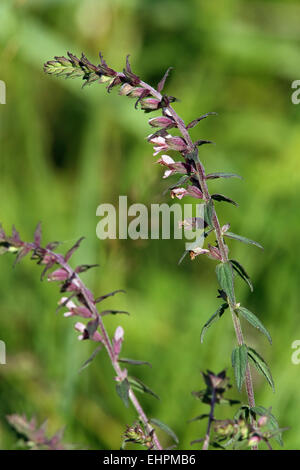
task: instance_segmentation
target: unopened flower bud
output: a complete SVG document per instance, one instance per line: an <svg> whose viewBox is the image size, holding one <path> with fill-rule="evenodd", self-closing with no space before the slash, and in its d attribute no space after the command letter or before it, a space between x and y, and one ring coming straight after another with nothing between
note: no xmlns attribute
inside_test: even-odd
<svg viewBox="0 0 300 470"><path fill-rule="evenodd" d="M160 100L153 98L146 98L141 101L141 108L144 110L155 110L159 109L160 105Z"/></svg>
<svg viewBox="0 0 300 470"><path fill-rule="evenodd" d="M133 87L131 92L129 96L133 98L138 98L145 92L145 88L141 87ZM144 94L143 96L145 96Z"/></svg>
<svg viewBox="0 0 300 470"><path fill-rule="evenodd" d="M115 355L118 356L121 350L122 343L124 339L124 331L122 327L120 326L118 326L115 332L113 339L113 347Z"/></svg>
<svg viewBox="0 0 300 470"><path fill-rule="evenodd" d="M248 444L250 447L257 446L261 440L261 437L257 435L255 435L251 437L250 438L248 442Z"/></svg>
<svg viewBox="0 0 300 470"><path fill-rule="evenodd" d="M153 127L166 128L175 127L176 125L176 124L173 119L163 116L159 117L156 117L149 120L148 123Z"/></svg>
<svg viewBox="0 0 300 470"><path fill-rule="evenodd" d="M258 419L257 424L260 427L262 427L266 425L268 421L268 417L266 416L262 416Z"/></svg>
<svg viewBox="0 0 300 470"><path fill-rule="evenodd" d="M185 151L187 147L187 145L184 139L180 137L174 136L176 137L168 137L168 135L165 139L170 149L175 150L181 152L181 151Z"/></svg>
<svg viewBox="0 0 300 470"><path fill-rule="evenodd" d="M133 87L129 84L127 83L125 83L120 87L119 92L120 95L124 95L126 96L135 88Z"/></svg>
<svg viewBox="0 0 300 470"><path fill-rule="evenodd" d="M68 279L69 275L69 274L65 269L61 268L60 268L48 275L48 281L64 281Z"/></svg>
<svg viewBox="0 0 300 470"><path fill-rule="evenodd" d="M222 234L226 233L230 228L230 224L228 222L227 224L223 225L221 231L222 229Z"/></svg>

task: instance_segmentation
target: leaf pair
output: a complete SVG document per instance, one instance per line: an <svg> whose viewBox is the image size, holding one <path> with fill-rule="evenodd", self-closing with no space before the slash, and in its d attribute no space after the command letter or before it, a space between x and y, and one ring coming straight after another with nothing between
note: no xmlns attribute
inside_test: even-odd
<svg viewBox="0 0 300 470"><path fill-rule="evenodd" d="M216 268L216 273L219 284L221 288L226 294L231 304L235 305L234 281L233 274L232 264L228 261L227 262L218 264Z"/></svg>
<svg viewBox="0 0 300 470"><path fill-rule="evenodd" d="M243 384L245 379L248 366L248 360L250 360L257 370L260 373L264 376L270 385L273 391L275 391L273 379L270 370L268 366L262 357L252 348L246 346L246 343L238 346L233 350L232 355L232 364L238 389L241 390Z"/></svg>
<svg viewBox="0 0 300 470"><path fill-rule="evenodd" d="M234 272L238 274L248 285L251 291L253 291L253 286L250 278L246 271L243 267L238 261L232 259L224 263L220 263L216 268L217 277L219 284L222 289L226 294L229 300L233 305L235 304L234 281Z"/></svg>
<svg viewBox="0 0 300 470"><path fill-rule="evenodd" d="M147 393L153 396L159 400L159 396L153 392L150 388L137 378L132 376L128 376L127 378L116 384L116 390L126 407L130 406L129 405L129 395L130 387L131 387L136 390L143 393ZM128 362L128 360L123 360L123 362Z"/></svg>

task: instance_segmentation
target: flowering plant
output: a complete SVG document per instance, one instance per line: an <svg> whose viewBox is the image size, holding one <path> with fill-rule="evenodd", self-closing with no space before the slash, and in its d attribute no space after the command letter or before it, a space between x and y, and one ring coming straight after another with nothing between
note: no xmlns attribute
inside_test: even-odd
<svg viewBox="0 0 300 470"><path fill-rule="evenodd" d="M215 405L225 403L233 404L237 401L225 399L224 394L229 388L228 380L224 371L217 375L209 371L203 374L207 389L193 394L210 408L210 414L201 415L195 419L208 418L206 437L193 442L203 442L203 450L208 449L209 445L226 448L231 444L235 449L245 444L255 450L262 441L271 449L270 440L274 438L282 445L281 431L271 409L256 405L250 366L254 367L267 381L274 391L273 379L269 368L262 356L252 347L246 344L240 320L244 319L261 333L272 343L271 336L261 319L236 300L235 277L240 277L253 290L252 282L247 272L240 262L230 256L227 238L262 248L260 243L230 231L230 224L221 225L215 206L215 202L238 204L227 196L209 191L209 181L215 179L240 177L233 173L218 172L207 174L199 156L199 147L213 142L204 139L193 141L188 131L204 119L216 113L206 113L186 125L171 105L177 98L162 93L170 70L169 68L163 76L156 89L144 82L132 71L128 56L122 73L108 66L100 53L100 64L94 65L83 55L79 58L69 52L67 57L57 57L46 63L44 69L46 73L66 78L81 78L84 86L96 83L106 83L108 93L115 87L119 87L119 94L135 99L135 109L139 106L146 114L157 111L162 114L150 119L149 124L154 131L146 138L153 147L153 156L159 155L157 162L165 168L163 179L179 174L181 178L169 187L171 197L181 199L187 196L204 201L204 220L197 217L182 222L183 225L202 226L206 247L198 246L186 250L184 256L188 254L192 261L200 255L207 256L216 262L216 273L218 284L218 297L221 303L216 311L203 326L201 333L202 343L206 332L214 323L226 315L231 317L237 342L232 351L231 358L236 384L239 391L245 386L248 403L241 405L233 420L217 420L215 416ZM38 264L44 265L42 277L53 267L57 268L48 275L48 280L61 282L61 293L69 293L59 301L59 308L66 307L66 317L80 316L84 322L77 322L75 327L80 333L79 340L91 340L99 345L86 364L90 362L103 346L106 350L116 374L116 390L127 407L130 400L137 411L139 421L128 427L124 434L124 445L128 442L138 443L148 448L163 449L153 425L160 427L178 441L172 430L158 420L148 418L134 393L134 389L155 395L149 388L138 379L129 375L128 370L120 366L125 362L135 365L145 362L119 358L125 333L120 325L116 330L113 338L109 338L102 319L106 314L127 313L116 310L98 311L97 304L118 291L96 297L86 288L79 275L94 265L83 265L73 269L68 262L73 253L80 245L81 239L64 255L56 254L57 243L48 244L44 249L41 245L41 233L39 224L32 243L23 242L15 228L9 238L2 229L0 233L1 252L12 251L17 253L17 262L31 251ZM180 160L174 160L167 152L178 152ZM213 428L216 436L211 438ZM174 130L181 135L172 135Z"/></svg>

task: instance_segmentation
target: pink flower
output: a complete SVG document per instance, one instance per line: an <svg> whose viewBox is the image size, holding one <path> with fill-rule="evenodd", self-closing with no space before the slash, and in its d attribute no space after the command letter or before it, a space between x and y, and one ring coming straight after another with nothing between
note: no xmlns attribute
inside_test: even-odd
<svg viewBox="0 0 300 470"><path fill-rule="evenodd" d="M169 147L166 142L165 137L160 136L156 136L154 137L150 137L149 141L154 144L154 154L152 155L156 156L159 153L164 150L168 150L169 148Z"/></svg>
<svg viewBox="0 0 300 470"><path fill-rule="evenodd" d="M166 178L175 172L174 166L175 162L170 156L166 155L162 155L161 158L155 163L159 163L168 167L169 169L165 171L163 178Z"/></svg>
<svg viewBox="0 0 300 470"><path fill-rule="evenodd" d="M171 191L171 196L172 198L177 197L178 199L182 199L186 194L187 196L187 190L184 188L176 188Z"/></svg>
<svg viewBox="0 0 300 470"><path fill-rule="evenodd" d="M149 142L153 143L154 145L154 156L158 154L160 152L164 150L173 150L181 152L185 152L187 148L187 145L184 139L176 136L174 137L169 134L168 134L164 136L156 136L155 133L152 137L151 134L148 138Z"/></svg>
<svg viewBox="0 0 300 470"><path fill-rule="evenodd" d="M60 268L48 275L48 281L64 281L68 279L69 278L69 274L65 269L61 268Z"/></svg>
<svg viewBox="0 0 300 470"><path fill-rule="evenodd" d="M75 329L82 334L78 336L78 340L81 340L90 339L97 342L102 342L102 338L99 332L96 330L90 338L88 331L86 327L87 326L80 322L77 322L75 325Z"/></svg>
<svg viewBox="0 0 300 470"><path fill-rule="evenodd" d="M193 173L194 171L189 163L183 162L176 162L168 155L162 155L158 161L156 163L162 164L168 168L169 169L165 171L163 178L166 178L171 175L175 173L187 174L188 173Z"/></svg>
<svg viewBox="0 0 300 470"><path fill-rule="evenodd" d="M203 194L200 190L200 189L195 186L188 186L187 189L183 188L184 187L179 188L175 188L171 190L171 196L172 198L177 197L178 199L182 199L185 196L190 196L199 199L203 199Z"/></svg>
<svg viewBox="0 0 300 470"><path fill-rule="evenodd" d="M68 311L64 313L64 317L79 316L83 317L84 318L88 318L92 317L92 313L90 311L87 307L81 306L76 305L72 300L68 300L66 303L67 297L63 297L60 301L59 304L61 305L65 303L66 302L65 306L68 310Z"/></svg>
<svg viewBox="0 0 300 470"><path fill-rule="evenodd" d="M261 437L257 435L254 435L249 439L248 444L250 447L258 445L259 443L262 439Z"/></svg>
<svg viewBox="0 0 300 470"><path fill-rule="evenodd" d="M124 338L124 331L122 327L120 326L118 326L116 330L112 341L113 345L113 349L116 356L118 356L121 350L121 348Z"/></svg>
<svg viewBox="0 0 300 470"><path fill-rule="evenodd" d="M203 254L209 254L209 250L208 249L204 249L199 247L197 247L195 248L189 252L191 260L194 260L196 256Z"/></svg>

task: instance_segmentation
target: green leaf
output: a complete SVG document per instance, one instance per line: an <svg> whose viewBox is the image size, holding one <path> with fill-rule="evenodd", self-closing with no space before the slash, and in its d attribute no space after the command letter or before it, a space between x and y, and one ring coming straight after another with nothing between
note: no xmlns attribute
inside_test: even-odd
<svg viewBox="0 0 300 470"><path fill-rule="evenodd" d="M210 179L225 178L230 178L235 177L241 179L243 178L239 175L234 173L218 172L214 172L206 175L206 179Z"/></svg>
<svg viewBox="0 0 300 470"><path fill-rule="evenodd" d="M268 417L267 428L271 431L279 432L280 433L273 437L278 443L281 446L283 446L282 434L279 430L279 425L277 420L273 414L271 413L271 409L268 409L262 406L256 406L251 408L251 411L260 416L266 416Z"/></svg>
<svg viewBox="0 0 300 470"><path fill-rule="evenodd" d="M257 242L242 236L238 235L234 233L226 231L223 235L226 237L237 240L246 244L249 244L254 245L262 249L263 249L262 245L261 245Z"/></svg>
<svg viewBox="0 0 300 470"><path fill-rule="evenodd" d="M254 349L250 348L248 348L248 356L251 360L255 367L266 379L270 385L273 391L275 393L275 389L273 379L270 370L268 366L264 360Z"/></svg>
<svg viewBox="0 0 300 470"><path fill-rule="evenodd" d="M197 417L191 419L190 421L189 419L189 422L193 422L199 420L206 419L204 418L208 418L211 416L208 414L202 414L198 416L195 416Z"/></svg>
<svg viewBox="0 0 300 470"><path fill-rule="evenodd" d="M268 339L271 344L272 344L272 339L268 331L264 326L260 320L256 317L257 316L247 309L243 307L239 307L235 310L240 314L253 326L263 333Z"/></svg>
<svg viewBox="0 0 300 470"><path fill-rule="evenodd" d="M101 345L99 345L92 354L83 364L80 368L78 372L80 372L90 365L90 364L96 356L99 353L103 346Z"/></svg>
<svg viewBox="0 0 300 470"><path fill-rule="evenodd" d="M235 201L228 197L221 194L214 194L210 197L213 199L219 202L223 202L222 201L230 203L236 206L238 206L238 205Z"/></svg>
<svg viewBox="0 0 300 470"><path fill-rule="evenodd" d="M186 154L186 158L191 161L197 162L198 158L198 150L197 148L193 148L195 149L191 152Z"/></svg>
<svg viewBox="0 0 300 470"><path fill-rule="evenodd" d="M171 428L164 423L159 420L155 418L152 418L148 421L154 425L158 426L159 428L165 432L171 437L173 438L177 445L179 443L179 439L178 438Z"/></svg>
<svg viewBox="0 0 300 470"><path fill-rule="evenodd" d="M242 405L236 412L234 416L235 421L241 419L239 418L248 419L249 415L249 406L247 405Z"/></svg>
<svg viewBox="0 0 300 470"><path fill-rule="evenodd" d="M212 220L213 214L214 204L213 206L213 201L210 199L208 203L205 204L204 211L204 219L208 226L212 226L213 224Z"/></svg>
<svg viewBox="0 0 300 470"><path fill-rule="evenodd" d="M253 292L253 286L251 280L249 276L243 267L238 261L231 259L230 261L234 270L247 284L252 292Z"/></svg>
<svg viewBox="0 0 300 470"><path fill-rule="evenodd" d="M131 386L137 390L138 391L143 393L147 393L153 396L159 400L160 399L158 395L155 393L146 385L139 379L135 377L131 376L128 376L128 380Z"/></svg>
<svg viewBox="0 0 300 470"><path fill-rule="evenodd" d="M233 272L231 263L229 261L227 262L218 264L216 268L216 272L218 281L222 290L224 290L226 293L231 302L231 303L235 304L234 283L233 276Z"/></svg>
<svg viewBox="0 0 300 470"><path fill-rule="evenodd" d="M247 347L244 343L234 349L232 353L232 365L234 369L235 377L238 389L241 390L245 378L248 361L248 352Z"/></svg>
<svg viewBox="0 0 300 470"><path fill-rule="evenodd" d="M207 330L207 329L221 317L226 309L228 308L228 304L226 303L225 303L221 305L217 310L204 325L201 331L201 335L200 337L201 343L203 343L204 337Z"/></svg>
<svg viewBox="0 0 300 470"><path fill-rule="evenodd" d="M116 390L119 396L122 400L126 407L130 406L129 405L129 392L130 386L129 382L127 378L126 377L123 381L116 384Z"/></svg>
<svg viewBox="0 0 300 470"><path fill-rule="evenodd" d="M146 361L136 360L131 359L127 358L119 358L119 360L117 361L124 363L128 363L132 365L149 365L147 366L152 367L150 363Z"/></svg>
<svg viewBox="0 0 300 470"><path fill-rule="evenodd" d="M189 250L185 250L181 257L180 258L178 262L178 265L180 265L184 259L185 257L189 252Z"/></svg>

